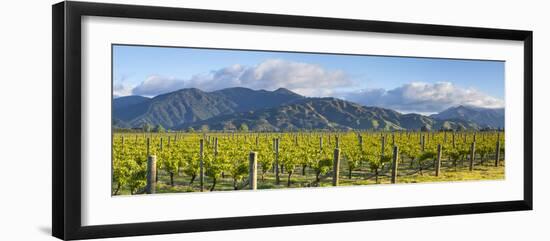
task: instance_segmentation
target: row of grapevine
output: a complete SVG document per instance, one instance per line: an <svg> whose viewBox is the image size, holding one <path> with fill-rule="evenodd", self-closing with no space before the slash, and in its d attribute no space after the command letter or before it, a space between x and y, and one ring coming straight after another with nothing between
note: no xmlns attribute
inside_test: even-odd
<svg viewBox="0 0 550 241"><path fill-rule="evenodd" d="M496 168L502 167L504 159L504 133L496 132L314 132L280 133L146 133L129 134L117 133L113 136L113 175L112 195L150 193L151 185L160 182L168 192L229 190L237 190L251 187L253 173L258 172L257 185L261 188L280 188L298 186L321 186L328 182L338 185L338 178L347 177L346 185L359 185L367 180L374 180L374 183L381 183L380 179L388 177L392 182L396 182L398 176L417 175L425 175L426 171L432 170L437 177L441 171L441 165L448 171L456 170L467 165L472 172L477 165L488 166L489 160L493 160ZM252 168L251 163L257 163L257 168ZM297 183L295 179L302 180Z"/></svg>

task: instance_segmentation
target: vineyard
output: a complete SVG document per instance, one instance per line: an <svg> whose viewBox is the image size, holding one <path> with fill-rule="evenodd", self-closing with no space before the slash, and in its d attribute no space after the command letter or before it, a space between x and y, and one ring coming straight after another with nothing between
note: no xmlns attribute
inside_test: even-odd
<svg viewBox="0 0 550 241"><path fill-rule="evenodd" d="M112 195L126 195L133 194L240 190L245 189L263 189L401 183L504 179L504 132L498 131L466 132L419 132L407 131L385 132L353 132L315 132L259 133L240 132L234 133L211 132L199 133L176 132L154 133L117 133L113 134Z"/></svg>

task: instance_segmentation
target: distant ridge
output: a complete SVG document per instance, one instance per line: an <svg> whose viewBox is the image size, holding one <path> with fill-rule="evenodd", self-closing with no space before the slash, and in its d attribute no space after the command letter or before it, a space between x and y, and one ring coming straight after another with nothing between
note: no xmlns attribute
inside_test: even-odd
<svg viewBox="0 0 550 241"><path fill-rule="evenodd" d="M418 114L402 114L392 110L375 107L367 107L354 103L335 98L305 98L277 107L224 115L193 123L188 123L178 127L177 129L185 129L191 127L198 130L205 125L212 130L237 130L243 123L250 129L257 131L282 131L315 130L352 130L356 129L369 130L438 130L443 129L450 130L481 129L478 125L472 122L460 120L438 120Z"/></svg>
<svg viewBox="0 0 550 241"><path fill-rule="evenodd" d="M115 127L119 126L140 127L145 123L153 125L162 125L163 127L172 129L180 125L208 119L216 116L264 108L274 107L293 100L305 98L288 90L280 89L276 91L256 90L247 89L247 88L236 87L211 92L207 92L194 88L183 89L157 96L151 99L145 99L137 100L135 96L117 98L113 100L113 119L116 120Z"/></svg>
<svg viewBox="0 0 550 241"><path fill-rule="evenodd" d="M150 98L135 96L121 97L113 100L113 127L118 128L140 128L146 123L153 125L161 125L167 129L179 130L191 127L197 129L205 126L212 130L235 130L244 124L251 130L260 131L318 130L322 129L335 130L367 129L372 130L438 130L442 129L451 130L477 130L485 128L495 129L504 127L504 110L462 106L453 107L434 115L428 116L417 114L402 114L396 111L384 108L363 106L356 103L332 97L320 98L311 98L302 96L284 88L280 88L274 91L256 90L240 87L235 87L209 92L194 88L183 89Z"/></svg>
<svg viewBox="0 0 550 241"><path fill-rule="evenodd" d="M437 114L430 115L432 118L440 120L464 120L473 122L477 124L482 128L499 129L503 129L505 116L504 115L504 108L484 108L469 106L459 105L461 106L452 107L445 110Z"/></svg>

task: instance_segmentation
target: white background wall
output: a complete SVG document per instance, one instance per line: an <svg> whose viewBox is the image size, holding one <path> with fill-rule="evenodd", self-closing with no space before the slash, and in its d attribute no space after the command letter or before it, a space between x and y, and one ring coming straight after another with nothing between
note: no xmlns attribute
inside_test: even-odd
<svg viewBox="0 0 550 241"><path fill-rule="evenodd" d="M534 211L379 221L273 228L155 236L154 240L217 240L221 239L262 240L288 240L303 239L328 240L353 239L374 240L378 239L403 240L548 240L548 221L550 217L549 170L546 137L550 136L547 122L549 115L546 105L550 100L548 93L550 74L547 61L550 41L550 26L545 1L476 1L464 0L451 2L422 0L376 1L371 2L346 0L330 1L281 0L273 1L236 0L148 1L112 0L108 2L118 2L155 5L175 5L184 7L259 12L410 22L534 30L534 37L534 194ZM0 184L0 240L55 240L50 236L51 228L51 6L54 1L35 0L31 1L8 1L3 3L0 9L0 125ZM154 237L141 237L123 238L120 240L150 240Z"/></svg>

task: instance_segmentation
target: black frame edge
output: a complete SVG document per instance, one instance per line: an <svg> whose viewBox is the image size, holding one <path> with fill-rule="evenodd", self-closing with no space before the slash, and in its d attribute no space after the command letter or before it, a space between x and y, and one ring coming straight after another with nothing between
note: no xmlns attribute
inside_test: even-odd
<svg viewBox="0 0 550 241"><path fill-rule="evenodd" d="M87 10L86 2L79 2L65 1L65 21L64 25L65 31L65 47L64 51L65 61L65 70L64 94L65 102L64 109L65 113L64 118L65 123L64 126L64 159L65 170L64 174L65 178L64 189L65 193L64 200L65 219L64 228L65 239L77 239L90 238L93 236L83 236L82 227L81 184L81 145L82 129L81 114L82 94L81 71L81 18Z"/></svg>
<svg viewBox="0 0 550 241"><path fill-rule="evenodd" d="M461 37L491 39L502 39L523 41L530 31L522 30L475 27L417 23L411 23L371 20L333 18L329 17L307 16L232 11L155 6L119 4L108 4L93 2L74 2L70 1L66 3L69 8L88 13L86 15L143 19L183 21L229 24L242 24L246 25L300 28L353 31L362 31L382 33L391 33L451 37Z"/></svg>
<svg viewBox="0 0 550 241"><path fill-rule="evenodd" d="M511 211L533 210L533 200L532 120L533 64L533 31L481 28L423 24L315 17L191 9L83 2L61 2L52 6L52 106L52 235L61 239L82 239L161 234L237 229L319 224L328 223L423 217ZM80 160L81 116L81 85L80 81L81 71L81 30L80 19L85 15L218 23L248 24L252 25L309 28L407 34L513 40L523 41L524 45L524 175L524 200L495 202L396 208L343 211L225 218L89 226L81 226L81 164Z"/></svg>
<svg viewBox="0 0 550 241"><path fill-rule="evenodd" d="M63 2L52 5L52 113L52 204L52 235L57 238L64 239L64 222L65 218L64 187L64 144L64 80L64 24L64 16L65 4Z"/></svg>
<svg viewBox="0 0 550 241"><path fill-rule="evenodd" d="M155 222L108 225L104 225L84 227L79 230L79 235L72 237L77 239L92 238L100 238L134 236L213 231L289 226L304 225L366 221L383 220L407 218L414 218L487 213L510 211L518 211L529 210L529 206L525 202L521 201L512 201L481 203L443 205L413 207L391 208L363 210L354 210L327 212L306 213L275 215L241 217L235 218L223 218L177 221Z"/></svg>
<svg viewBox="0 0 550 241"><path fill-rule="evenodd" d="M524 200L529 210L533 210L533 31L527 31L523 40L524 44Z"/></svg>

